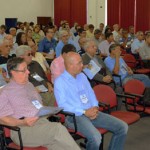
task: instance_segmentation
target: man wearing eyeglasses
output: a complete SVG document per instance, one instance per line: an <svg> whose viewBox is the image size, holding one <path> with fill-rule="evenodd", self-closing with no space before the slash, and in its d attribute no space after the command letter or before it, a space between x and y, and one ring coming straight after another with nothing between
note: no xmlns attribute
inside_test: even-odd
<svg viewBox="0 0 150 150"><path fill-rule="evenodd" d="M41 146L45 147L49 150L79 150L79 148L72 138L68 132L65 127L58 123L53 122L53 123L48 121L45 117L37 117L37 113L39 112L39 106L43 107L40 95L38 93L35 89L34 87L28 80L29 73L30 73L28 69L27 64L23 58L13 58L8 61L7 66L9 75L11 79L9 83L4 87L0 90L0 124L3 124L11 126L19 126L20 128L22 138L23 142L23 145L29 147L36 147ZM11 131L11 138L15 143L19 145L19 138L15 131Z"/></svg>
<svg viewBox="0 0 150 150"><path fill-rule="evenodd" d="M19 46L16 50L16 56L19 57L24 58L24 59L28 66L28 68L30 72L29 77L29 81L35 86L37 90L40 94L42 98L43 102L43 104L46 106L50 106L48 105L54 106L55 101L55 97L54 97L52 85L49 83L45 73L41 66L38 62L34 61L32 61L31 48L29 46L21 45L23 46Z"/></svg>

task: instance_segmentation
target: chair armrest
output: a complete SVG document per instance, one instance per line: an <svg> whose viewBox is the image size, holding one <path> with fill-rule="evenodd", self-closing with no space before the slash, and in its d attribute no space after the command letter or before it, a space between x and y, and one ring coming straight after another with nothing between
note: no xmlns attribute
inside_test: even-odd
<svg viewBox="0 0 150 150"><path fill-rule="evenodd" d="M77 125L76 118L74 113L62 110L62 111L59 112L59 114L63 114L63 115L72 117L73 119L74 126L74 130L73 134L76 134L77 130Z"/></svg>
<svg viewBox="0 0 150 150"><path fill-rule="evenodd" d="M125 94L137 97L142 98L145 96L143 95L137 94L126 92L125 93Z"/></svg>
<svg viewBox="0 0 150 150"><path fill-rule="evenodd" d="M111 110L110 109L110 104L105 104L107 103L101 102L99 100L99 105L98 103L99 107L103 107L105 111L106 109L110 115Z"/></svg>
<svg viewBox="0 0 150 150"><path fill-rule="evenodd" d="M12 126L1 124L0 123L0 128L1 126L4 132L4 128L5 128L18 132L19 141L20 145L20 150L23 150L23 144L21 135L20 128L16 126Z"/></svg>
<svg viewBox="0 0 150 150"><path fill-rule="evenodd" d="M128 98L135 99L136 96L123 94L116 93L117 96L119 97L123 97Z"/></svg>

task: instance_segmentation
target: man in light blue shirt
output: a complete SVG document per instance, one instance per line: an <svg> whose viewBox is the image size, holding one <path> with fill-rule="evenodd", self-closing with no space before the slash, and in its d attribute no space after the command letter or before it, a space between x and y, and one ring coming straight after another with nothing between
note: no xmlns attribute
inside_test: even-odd
<svg viewBox="0 0 150 150"><path fill-rule="evenodd" d="M121 52L120 50L120 46L116 44L112 44L109 49L110 54L111 55L107 57L104 61L106 65L112 73L116 74L121 76L122 83L125 84L128 80L135 79L142 81L146 87L150 87L150 80L148 76L143 74L133 74L133 72L130 67L128 67L124 60L120 57ZM115 78L114 79L117 84L119 84L119 78L117 77Z"/></svg>
<svg viewBox="0 0 150 150"><path fill-rule="evenodd" d="M65 30L61 30L63 31L59 31L59 36L60 40L57 45L55 50L56 54L56 57L59 57L61 54L63 46L67 44L71 44L75 46L75 47L77 51L78 47L77 45L73 40L69 39L69 33Z"/></svg>
<svg viewBox="0 0 150 150"><path fill-rule="evenodd" d="M87 138L86 149L89 150L99 150L99 148L101 141L101 136L100 132L95 128L98 127L104 128L112 132L113 134L109 147L109 150L123 150L123 146L125 141L125 138L127 133L128 127L126 123L114 117L104 113L100 112L99 111L98 106L98 102L89 82L84 74L82 73L81 72L83 68L82 60L79 54L78 54L74 52L68 52L64 60L66 70L55 80L54 85L54 93L59 107L63 107L65 111L71 111L69 112L75 113L77 124L77 129L81 134ZM73 121L71 117L67 117L66 121L67 125L71 128L74 128Z"/></svg>

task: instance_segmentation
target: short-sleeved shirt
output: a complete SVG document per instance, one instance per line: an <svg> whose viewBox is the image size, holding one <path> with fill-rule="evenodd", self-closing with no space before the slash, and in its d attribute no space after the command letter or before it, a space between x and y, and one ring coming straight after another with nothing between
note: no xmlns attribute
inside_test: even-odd
<svg viewBox="0 0 150 150"><path fill-rule="evenodd" d="M37 115L38 110L32 103L33 100L37 100L42 104L41 98L40 96L35 89L33 85L29 82L28 82L25 84L19 84L12 80L7 84L7 85L0 90L0 117L11 116L18 119L22 117L33 117Z"/></svg>
<svg viewBox="0 0 150 150"><path fill-rule="evenodd" d="M38 51L41 52L49 53L52 48L55 52L55 48L57 44L57 41L55 39L51 39L51 40L52 41L48 40L45 36L44 39L39 42Z"/></svg>
<svg viewBox="0 0 150 150"><path fill-rule="evenodd" d="M119 62L120 66L119 75L120 75L122 80L124 80L125 76L126 78L128 74L127 70L126 66L127 68L127 65L121 57L120 56ZM116 62L115 58L113 58L109 56L104 60L104 62L110 71L113 72L113 71L115 64L115 60ZM120 78L114 77L115 82L118 83L120 82L119 79Z"/></svg>

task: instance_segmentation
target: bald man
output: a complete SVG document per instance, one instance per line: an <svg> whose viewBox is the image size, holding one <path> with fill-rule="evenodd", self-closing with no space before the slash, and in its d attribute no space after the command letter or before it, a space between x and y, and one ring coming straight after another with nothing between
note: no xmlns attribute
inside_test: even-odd
<svg viewBox="0 0 150 150"><path fill-rule="evenodd" d="M77 130L83 135L87 138L86 149L89 150L99 150L100 143L102 138L100 133L99 132L96 128L97 127L105 128L113 133L113 135L109 146L109 150L123 150L125 139L127 133L128 127L126 123L114 117L104 113L100 112L99 111L98 106L98 102L94 93L86 77L83 73L81 73L83 67L82 60L79 54L78 54L74 52L69 52L66 56L64 61L66 70L55 80L54 85L54 92L57 102L59 106L64 108L65 111L69 111L70 112L75 113L77 124ZM71 117L68 117L66 120L67 125L71 128L74 128L73 121Z"/></svg>

